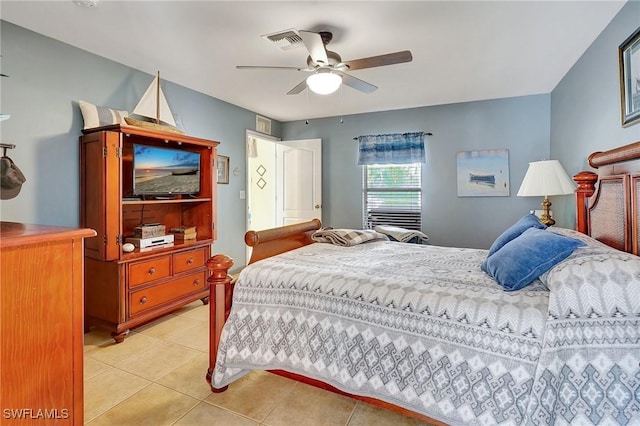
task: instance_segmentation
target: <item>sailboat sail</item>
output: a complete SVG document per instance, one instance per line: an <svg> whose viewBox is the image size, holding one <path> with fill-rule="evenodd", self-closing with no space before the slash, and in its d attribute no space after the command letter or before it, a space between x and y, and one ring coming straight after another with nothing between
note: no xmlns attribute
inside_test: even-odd
<svg viewBox="0 0 640 426"><path fill-rule="evenodd" d="M144 94L134 109L132 113L163 122L172 126L176 126L174 119L166 99L160 85L159 75L157 75Z"/></svg>
<svg viewBox="0 0 640 426"><path fill-rule="evenodd" d="M180 134L185 134L184 130L177 127L175 121L163 92L160 86L160 76L158 71L158 73L132 112L134 114L154 120L152 122L134 119L133 117L123 117L128 125L154 130Z"/></svg>

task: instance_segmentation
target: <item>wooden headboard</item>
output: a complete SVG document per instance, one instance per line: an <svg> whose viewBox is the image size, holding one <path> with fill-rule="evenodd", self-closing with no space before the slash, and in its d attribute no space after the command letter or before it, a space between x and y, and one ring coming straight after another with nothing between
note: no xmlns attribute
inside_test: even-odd
<svg viewBox="0 0 640 426"><path fill-rule="evenodd" d="M640 230L638 225L640 214L640 141L607 151L592 153L588 159L589 165L597 170L597 174L586 170L577 174L572 178L578 185L576 192L576 226L577 230L619 250L640 255Z"/></svg>

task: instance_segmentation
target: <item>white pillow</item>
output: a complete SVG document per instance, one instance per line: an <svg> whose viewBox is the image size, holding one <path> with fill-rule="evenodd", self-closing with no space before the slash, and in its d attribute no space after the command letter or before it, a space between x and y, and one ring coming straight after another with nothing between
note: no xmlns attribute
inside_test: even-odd
<svg viewBox="0 0 640 426"><path fill-rule="evenodd" d="M119 124L126 125L124 118L129 115L128 111L111 109L111 108L97 106L82 100L78 101L81 110L84 122L84 129L89 129L108 125Z"/></svg>

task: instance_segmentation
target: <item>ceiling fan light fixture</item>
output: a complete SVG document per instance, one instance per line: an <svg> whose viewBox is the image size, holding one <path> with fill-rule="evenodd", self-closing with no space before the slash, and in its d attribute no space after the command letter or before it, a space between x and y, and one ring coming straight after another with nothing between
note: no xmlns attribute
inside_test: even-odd
<svg viewBox="0 0 640 426"><path fill-rule="evenodd" d="M319 71L311 75L305 80L309 89L315 93L323 95L334 93L340 86L342 82L342 77L329 71Z"/></svg>

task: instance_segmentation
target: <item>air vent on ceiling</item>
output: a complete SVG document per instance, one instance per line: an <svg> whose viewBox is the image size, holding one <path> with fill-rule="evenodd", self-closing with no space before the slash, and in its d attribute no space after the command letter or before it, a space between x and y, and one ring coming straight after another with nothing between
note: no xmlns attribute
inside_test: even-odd
<svg viewBox="0 0 640 426"><path fill-rule="evenodd" d="M97 7L98 5L98 0L73 0L73 3L79 6L84 7Z"/></svg>
<svg viewBox="0 0 640 426"><path fill-rule="evenodd" d="M295 48L303 45L302 38L300 37L295 29L290 29L288 30L280 31L275 33L263 35L262 37L267 40L273 42L277 46L283 50L287 50Z"/></svg>

